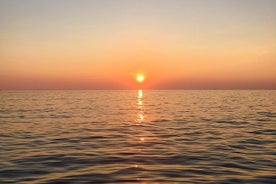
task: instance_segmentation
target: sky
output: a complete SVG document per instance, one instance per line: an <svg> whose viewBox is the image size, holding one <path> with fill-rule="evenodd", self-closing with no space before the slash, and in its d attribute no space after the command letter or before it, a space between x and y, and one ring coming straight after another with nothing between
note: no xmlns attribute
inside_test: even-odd
<svg viewBox="0 0 276 184"><path fill-rule="evenodd" d="M148 89L276 89L276 0L270 0L54 0L0 0L0 89L5 90L40 89L135 89L139 88ZM142 74L146 77L144 83L137 83L134 78L138 74Z"/></svg>

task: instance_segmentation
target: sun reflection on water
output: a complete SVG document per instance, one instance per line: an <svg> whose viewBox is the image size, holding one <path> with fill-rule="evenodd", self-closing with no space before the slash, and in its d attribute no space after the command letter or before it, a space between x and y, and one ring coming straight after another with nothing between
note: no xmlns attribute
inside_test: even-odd
<svg viewBox="0 0 276 184"><path fill-rule="evenodd" d="M138 90L137 103L138 110L137 119L138 124L140 124L144 122L144 113L143 98L143 92L142 90Z"/></svg>
<svg viewBox="0 0 276 184"><path fill-rule="evenodd" d="M145 120L144 113L143 94L143 90L139 89L141 90L138 90L137 101L137 108L138 112L137 113L137 118L136 120L137 124L135 125L141 125L143 124ZM139 133L141 134L137 137L137 141L139 145L144 144L146 138L145 137L143 133ZM138 168L141 163L136 163L134 167L137 168ZM142 149L138 147L137 152L138 153L139 153L143 150ZM144 126L139 126L137 130L138 131Z"/></svg>
<svg viewBox="0 0 276 184"><path fill-rule="evenodd" d="M143 91L142 90L138 90L138 98L141 99L143 98Z"/></svg>

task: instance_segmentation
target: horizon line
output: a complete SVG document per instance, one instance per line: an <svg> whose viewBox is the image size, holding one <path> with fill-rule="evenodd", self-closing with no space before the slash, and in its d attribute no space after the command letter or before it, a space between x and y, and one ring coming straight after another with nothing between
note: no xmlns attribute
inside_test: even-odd
<svg viewBox="0 0 276 184"><path fill-rule="evenodd" d="M144 89L0 89L0 91L129 91L146 90L167 90L215 90L213 91L218 90L246 90L248 91L253 90L251 91L258 90L276 90L276 88L148 88Z"/></svg>

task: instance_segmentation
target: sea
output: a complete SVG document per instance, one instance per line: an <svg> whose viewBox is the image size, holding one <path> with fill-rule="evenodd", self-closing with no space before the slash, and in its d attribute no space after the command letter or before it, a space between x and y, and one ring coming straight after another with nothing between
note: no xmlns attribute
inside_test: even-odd
<svg viewBox="0 0 276 184"><path fill-rule="evenodd" d="M276 90L113 90L61 91L55 90L43 91L0 91L0 183L96 183L223 183L276 183Z"/></svg>

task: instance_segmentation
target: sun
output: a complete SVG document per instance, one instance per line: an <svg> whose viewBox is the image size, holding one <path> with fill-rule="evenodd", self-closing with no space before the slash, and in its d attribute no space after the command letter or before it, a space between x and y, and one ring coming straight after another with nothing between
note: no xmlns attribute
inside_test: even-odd
<svg viewBox="0 0 276 184"><path fill-rule="evenodd" d="M139 73L136 77L136 81L140 83L142 83L143 82L145 78L144 79L144 75L140 74Z"/></svg>

